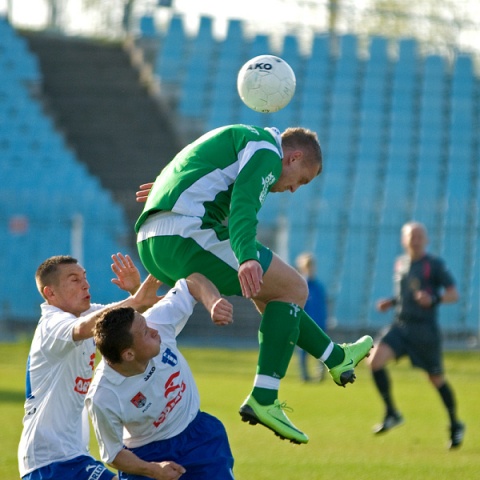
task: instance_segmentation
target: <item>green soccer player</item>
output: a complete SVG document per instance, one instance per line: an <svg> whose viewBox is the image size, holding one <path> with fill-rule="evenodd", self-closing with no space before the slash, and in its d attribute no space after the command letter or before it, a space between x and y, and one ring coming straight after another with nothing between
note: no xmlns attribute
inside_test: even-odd
<svg viewBox="0 0 480 480"><path fill-rule="evenodd" d="M322 154L316 133L303 128L289 128L281 134L277 129L243 125L230 125L210 131L182 150L162 171L153 184L145 184L137 194L137 201L146 201L144 209L136 224L139 255L145 267L153 276L170 285L194 272L200 272L212 281L223 295L241 295L253 301L262 316L259 332L259 357L253 388L240 409L242 419L253 424L260 423L274 431L278 436L296 443L307 443L309 437L292 424L284 412L285 404L277 400L280 381L285 375L296 344L325 363L335 383L342 386L355 381L354 367L369 353L374 341L367 335L352 344L336 345L303 310L308 294L306 282L298 272L256 240L257 214L269 192L295 192L299 187L312 181L322 171Z"/></svg>

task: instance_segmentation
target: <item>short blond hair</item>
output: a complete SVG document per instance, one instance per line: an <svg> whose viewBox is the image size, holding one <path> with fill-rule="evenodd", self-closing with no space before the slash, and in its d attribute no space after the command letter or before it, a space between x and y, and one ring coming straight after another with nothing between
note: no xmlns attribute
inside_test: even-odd
<svg viewBox="0 0 480 480"><path fill-rule="evenodd" d="M321 173L323 166L323 155L317 134L313 131L302 127L289 127L281 134L282 140L282 146L285 147L295 149L299 149L305 152L305 159L307 163L319 166L318 174Z"/></svg>

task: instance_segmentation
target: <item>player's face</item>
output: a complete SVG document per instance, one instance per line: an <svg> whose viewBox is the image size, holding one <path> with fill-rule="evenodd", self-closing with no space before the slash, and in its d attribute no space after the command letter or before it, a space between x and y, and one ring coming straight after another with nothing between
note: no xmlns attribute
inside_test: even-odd
<svg viewBox="0 0 480 480"><path fill-rule="evenodd" d="M55 284L45 287L45 293L47 296L48 303L66 312L71 313L78 317L84 312L90 308L91 298L89 291L90 286L86 278L86 273L83 267L78 264L63 264L58 266L57 275Z"/></svg>
<svg viewBox="0 0 480 480"><path fill-rule="evenodd" d="M319 174L319 165L314 163L312 164L304 162L300 151L292 152L285 157L282 162L282 172L277 182L272 187L270 191L273 192L282 192L289 191L293 193L301 186L309 183Z"/></svg>
<svg viewBox="0 0 480 480"><path fill-rule="evenodd" d="M414 226L404 230L402 233L402 243L405 249L412 259L416 259L420 258L424 255L426 247L428 241L427 236L425 229L419 226Z"/></svg>
<svg viewBox="0 0 480 480"><path fill-rule="evenodd" d="M160 351L160 346L161 340L158 331L152 328L148 327L144 317L136 311L134 320L132 324L131 331L134 340L133 343L133 348L135 352L135 359L140 362L147 361L156 356Z"/></svg>

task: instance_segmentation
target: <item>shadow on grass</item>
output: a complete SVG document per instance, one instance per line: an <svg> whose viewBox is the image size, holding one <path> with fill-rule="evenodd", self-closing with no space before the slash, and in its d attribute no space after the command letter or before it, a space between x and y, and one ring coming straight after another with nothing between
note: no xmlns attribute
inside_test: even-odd
<svg viewBox="0 0 480 480"><path fill-rule="evenodd" d="M0 390L0 404L3 403L18 403L23 404L25 400L25 396L24 392L19 391L7 390Z"/></svg>

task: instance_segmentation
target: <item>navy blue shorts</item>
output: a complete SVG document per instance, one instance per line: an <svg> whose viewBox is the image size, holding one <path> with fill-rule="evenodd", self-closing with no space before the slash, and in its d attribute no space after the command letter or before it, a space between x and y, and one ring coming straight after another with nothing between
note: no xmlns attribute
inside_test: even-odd
<svg viewBox="0 0 480 480"><path fill-rule="evenodd" d="M233 465L234 461L230 447L226 431L222 423L215 417L200 411L197 416L183 432L172 438L155 442L130 450L144 461L152 462L173 461L181 465L186 469L186 473L181 476L182 480L233 480ZM119 478L123 480L150 480L150 477L130 474L119 472Z"/></svg>
<svg viewBox="0 0 480 480"><path fill-rule="evenodd" d="M439 375L444 373L442 354L441 335L438 327L427 322L420 322L418 323L395 321L380 338L380 341L390 346L394 352L397 359L407 355L410 358L412 365L422 369L432 375Z"/></svg>
<svg viewBox="0 0 480 480"><path fill-rule="evenodd" d="M109 470L100 462L89 456L85 455L74 458L74 459L62 462L56 462L40 468L22 477L22 480L105 480L110 480L116 475Z"/></svg>

